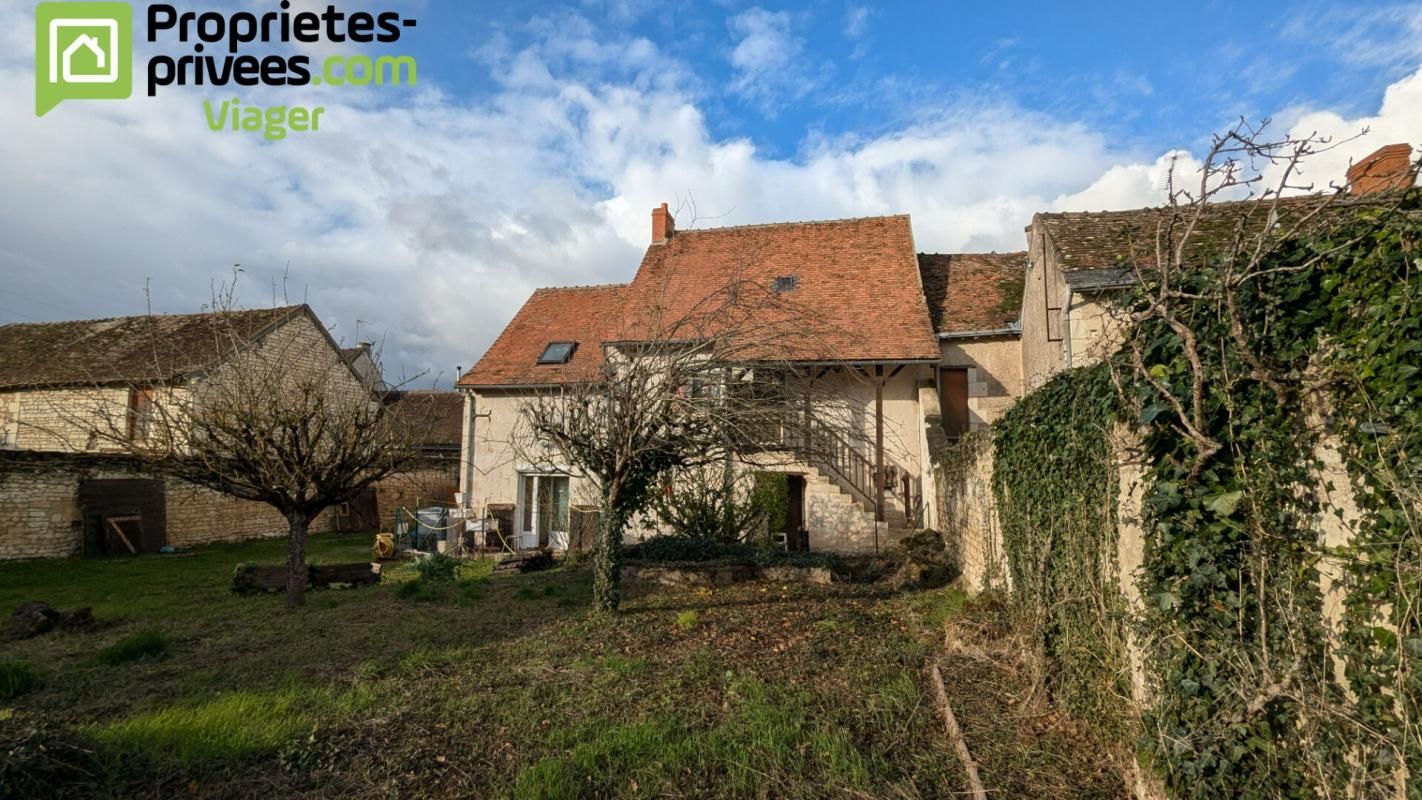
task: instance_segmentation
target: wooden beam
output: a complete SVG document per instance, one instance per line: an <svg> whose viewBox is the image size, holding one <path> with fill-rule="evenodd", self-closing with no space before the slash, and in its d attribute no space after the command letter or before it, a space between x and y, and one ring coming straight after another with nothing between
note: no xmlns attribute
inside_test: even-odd
<svg viewBox="0 0 1422 800"><path fill-rule="evenodd" d="M883 366L875 366L875 410L876 442L875 452L876 460L876 472L875 476L876 492L876 523L883 522L884 518L885 486L883 396ZM875 535L875 549L878 553L878 528L876 524Z"/></svg>
<svg viewBox="0 0 1422 800"><path fill-rule="evenodd" d="M138 554L138 551L123 531L121 527L121 523L132 522L139 522L141 536L142 515L127 515L125 516L104 517L104 521L120 539L132 554Z"/></svg>
<svg viewBox="0 0 1422 800"><path fill-rule="evenodd" d="M897 375L903 369L905 365L899 363L887 377L885 380L891 379Z"/></svg>

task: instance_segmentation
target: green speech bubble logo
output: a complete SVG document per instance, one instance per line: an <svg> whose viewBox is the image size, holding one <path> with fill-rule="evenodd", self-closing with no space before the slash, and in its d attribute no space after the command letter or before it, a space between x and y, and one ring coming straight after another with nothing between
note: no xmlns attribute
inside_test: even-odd
<svg viewBox="0 0 1422 800"><path fill-rule="evenodd" d="M36 116L42 116L65 99L122 99L130 96L132 88L132 9L126 2L43 2L36 6L35 41Z"/></svg>

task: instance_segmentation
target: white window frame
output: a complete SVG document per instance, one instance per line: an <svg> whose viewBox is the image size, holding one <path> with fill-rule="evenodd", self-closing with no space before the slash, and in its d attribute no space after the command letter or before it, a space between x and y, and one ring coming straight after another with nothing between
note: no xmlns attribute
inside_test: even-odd
<svg viewBox="0 0 1422 800"><path fill-rule="evenodd" d="M520 548L535 548L539 546L538 533L542 512L536 500L540 482L545 479L563 479L568 481L569 501L570 510L568 527L571 527L571 501L572 477L566 472L539 470L520 470L517 475L517 494L515 511L516 533ZM567 529L561 531L550 528L548 546L552 549L567 549L570 533ZM532 497L527 496L525 489L525 481L529 478L533 478ZM527 514L530 523L530 529L524 529L525 510L531 512Z"/></svg>

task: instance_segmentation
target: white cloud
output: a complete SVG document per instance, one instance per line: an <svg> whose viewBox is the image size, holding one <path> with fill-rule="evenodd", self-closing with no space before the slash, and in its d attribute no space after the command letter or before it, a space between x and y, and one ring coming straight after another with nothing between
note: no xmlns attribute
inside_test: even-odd
<svg viewBox="0 0 1422 800"><path fill-rule="evenodd" d="M769 12L757 6L728 18L728 28L737 42L727 57L735 73L730 86L731 90L757 103L766 114L773 114L778 105L786 99L802 97L815 87L818 80L814 70L807 65L808 59L804 51L804 40L792 33L792 18L788 12Z"/></svg>
<svg viewBox="0 0 1422 800"><path fill-rule="evenodd" d="M1336 146L1311 158L1302 173L1301 178L1322 190L1332 182L1342 183L1348 165L1382 146L1397 143L1411 144L1414 148L1414 160L1422 151L1422 96L1422 68L1388 87L1378 113L1354 118L1346 118L1329 110L1300 108L1290 109L1278 115L1277 121L1294 139L1317 135L1331 138Z"/></svg>
<svg viewBox="0 0 1422 800"><path fill-rule="evenodd" d="M242 91L243 102L319 102L327 108L321 132L268 143L252 133L209 133L201 118L200 101L218 93L180 88L123 102L66 102L42 119L34 118L30 53L0 53L0 113L8 124L0 148L6 179L0 183L0 321L71 318L142 312L144 279L151 276L154 306L161 311L190 311L206 300L209 286L241 262L250 306L271 300L271 282L291 263L290 297L308 297L339 338L354 341L356 320L366 320L360 336L386 339L386 362L446 374L477 359L535 286L621 281L630 278L650 235L650 208L691 194L706 226L909 212L920 251L1019 250L1032 213L1048 209L1133 207L1161 203L1160 160L1119 147L1099 131L1049 115L992 103L963 103L914 125L866 138L815 140L793 158L771 157L749 140L711 134L686 66L639 38L605 39L568 17L561 25L531 26L537 41L522 51L510 44L482 51L501 81L476 105L425 86L399 106L375 105L369 92L331 90ZM1349 158L1393 141L1422 141L1421 73L1394 84L1377 115L1357 120L1303 108L1281 115L1290 130L1348 131L1371 124L1369 140L1318 161L1319 174L1340 175ZM748 48L745 65L771 63L773 46ZM27 11L0 14L0 31L29 21Z"/></svg>

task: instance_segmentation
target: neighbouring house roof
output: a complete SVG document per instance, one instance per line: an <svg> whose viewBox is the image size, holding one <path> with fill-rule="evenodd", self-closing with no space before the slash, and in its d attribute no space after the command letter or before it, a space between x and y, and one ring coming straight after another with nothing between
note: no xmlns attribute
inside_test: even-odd
<svg viewBox="0 0 1422 800"><path fill-rule="evenodd" d="M981 254L918 254L918 261L923 290L935 331L940 334L969 334L1018 328L1027 256L1025 252Z"/></svg>
<svg viewBox="0 0 1422 800"><path fill-rule="evenodd" d="M312 314L306 305L182 315L148 315L76 321L0 325L0 389L55 387L165 381L205 369L220 361L232 345L231 334L244 341L253 341L299 313ZM213 322L222 320L222 327L215 330Z"/></svg>
<svg viewBox="0 0 1422 800"><path fill-rule="evenodd" d="M807 349L802 360L858 362L938 360L939 353L921 284L909 217L903 215L818 222L802 222L677 231L669 239L649 246L630 284L537 290L477 364L458 381L461 386L539 385L559 383L587 375L601 363L603 342L645 340L644 321L654 307L662 320L680 320L735 283L785 288L776 314L789 309L815 327L813 354ZM579 344L568 364L538 364L537 359L547 345L555 341L574 341Z"/></svg>
<svg viewBox="0 0 1422 800"><path fill-rule="evenodd" d="M384 398L387 414L415 436L414 444L427 448L459 448L463 429L464 396L458 392L446 390L410 390L388 392Z"/></svg>
<svg viewBox="0 0 1422 800"><path fill-rule="evenodd" d="M1055 248L1059 265L1064 272L1154 266L1157 262L1157 241L1166 242L1181 235L1181 222L1190 209L1180 207L1180 217L1173 216L1177 210L1169 207L1158 207L1122 211L1038 213L1034 218L1034 227L1040 226ZM1192 231L1184 259L1186 263L1200 264L1225 253L1241 230L1252 235L1274 222L1286 229L1290 220L1299 220L1324 200L1321 195L1302 195L1280 199L1276 208L1271 201L1248 200L1210 203ZM1332 201L1324 213L1333 214L1379 203L1377 198L1341 197Z"/></svg>
<svg viewBox="0 0 1422 800"><path fill-rule="evenodd" d="M620 319L622 294L626 284L536 289L484 355L458 382L461 386L539 385L564 383L593 375L603 362L602 342L608 338ZM572 341L578 343L567 363L537 364L538 358L549 343L556 341Z"/></svg>

